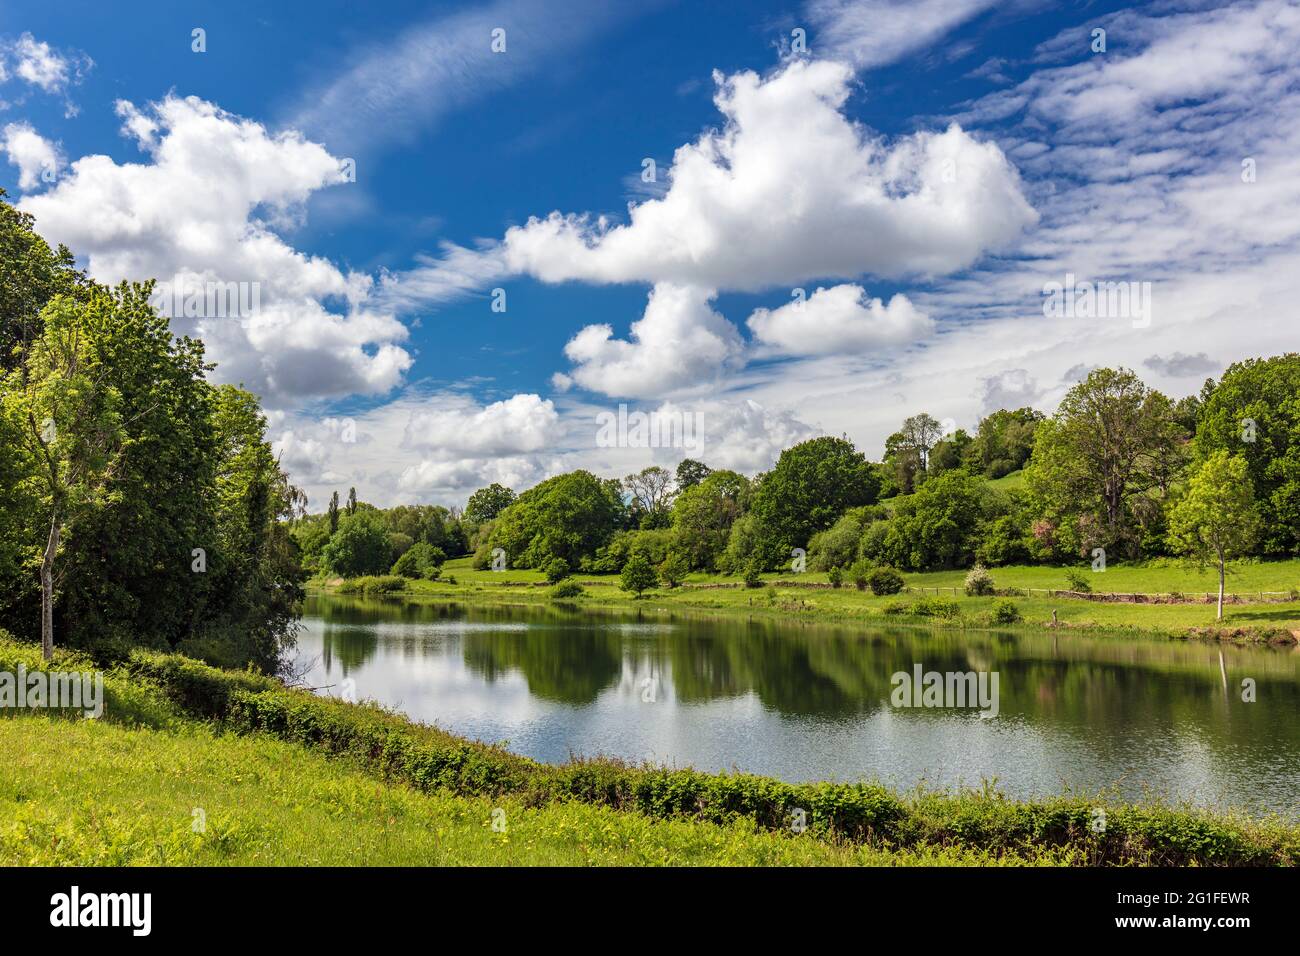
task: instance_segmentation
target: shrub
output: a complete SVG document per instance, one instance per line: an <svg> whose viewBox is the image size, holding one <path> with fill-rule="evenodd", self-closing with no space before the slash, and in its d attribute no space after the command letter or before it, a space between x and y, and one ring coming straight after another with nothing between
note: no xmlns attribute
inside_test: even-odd
<svg viewBox="0 0 1300 956"><path fill-rule="evenodd" d="M451 585L456 585L458 582L454 574L449 574L443 579L445 583Z"/></svg>
<svg viewBox="0 0 1300 956"><path fill-rule="evenodd" d="M992 595L995 591L994 581L991 575L983 565L977 563L968 573L965 579L965 593L969 596L985 596Z"/></svg>
<svg viewBox="0 0 1300 956"><path fill-rule="evenodd" d="M951 620L960 617L960 603L955 599L939 597L923 598L912 605L911 613L921 616L941 618Z"/></svg>
<svg viewBox="0 0 1300 956"><path fill-rule="evenodd" d="M660 566L659 571L661 581L667 588L675 588L686 578L690 570L687 559L681 553L674 552L669 554Z"/></svg>
<svg viewBox="0 0 1300 956"><path fill-rule="evenodd" d="M807 544L809 568L816 571L828 570L832 567L848 565L858 557L858 545L863 529L864 522L872 512L872 508L853 508L841 516L831 528L814 534Z"/></svg>
<svg viewBox="0 0 1300 956"><path fill-rule="evenodd" d="M869 577L873 569L871 563L864 559L856 562L850 567L849 572L856 588L861 591L866 590Z"/></svg>
<svg viewBox="0 0 1300 956"><path fill-rule="evenodd" d="M549 592L550 598L560 600L576 598L582 596L585 592L584 588L575 580L570 578L561 581L551 588Z"/></svg>
<svg viewBox="0 0 1300 956"><path fill-rule="evenodd" d="M633 592L639 597L644 591L654 587L657 582L657 576L654 569L644 555L635 552L625 564L620 575L622 590Z"/></svg>
<svg viewBox="0 0 1300 956"><path fill-rule="evenodd" d="M832 588L841 588L843 576L841 569L837 567L832 567L828 572L828 580Z"/></svg>
<svg viewBox="0 0 1300 956"><path fill-rule="evenodd" d="M762 586L762 565L756 558L746 566L743 577L744 584L748 588L757 588Z"/></svg>
<svg viewBox="0 0 1300 956"><path fill-rule="evenodd" d="M557 584L569 576L571 572L569 564L565 559L557 557L550 561L545 570L545 575L548 582L552 584Z"/></svg>
<svg viewBox="0 0 1300 956"><path fill-rule="evenodd" d="M1021 622L1023 618L1019 608L1014 602L1004 599L999 599L993 603L991 610L991 620L994 625L1011 625Z"/></svg>
<svg viewBox="0 0 1300 956"><path fill-rule="evenodd" d="M447 557L441 549L421 541L409 547L392 565L391 574L411 579L425 578L436 581L437 574L430 578L430 572L438 570Z"/></svg>
<svg viewBox="0 0 1300 956"><path fill-rule="evenodd" d="M396 593L406 591L408 587L408 582L406 578L396 575L387 575L383 576L364 576L345 580L338 588L339 593L346 594L363 594L367 595Z"/></svg>
<svg viewBox="0 0 1300 956"><path fill-rule="evenodd" d="M616 532L606 546L600 548L588 562L592 573L605 574L619 574L633 553L640 553L654 566L661 564L667 557L674 539L672 529L649 529Z"/></svg>
<svg viewBox="0 0 1300 956"><path fill-rule="evenodd" d="M882 613L888 615L903 615L911 612L911 605L904 601L892 601L886 603L882 608Z"/></svg>
<svg viewBox="0 0 1300 956"><path fill-rule="evenodd" d="M871 571L867 578L867 583L873 594L877 596L897 594L901 592L904 586L904 580L899 572L889 567L879 567Z"/></svg>
<svg viewBox="0 0 1300 956"><path fill-rule="evenodd" d="M1086 576L1076 569L1066 569L1065 574L1070 590L1080 593L1090 593L1092 590L1091 585Z"/></svg>

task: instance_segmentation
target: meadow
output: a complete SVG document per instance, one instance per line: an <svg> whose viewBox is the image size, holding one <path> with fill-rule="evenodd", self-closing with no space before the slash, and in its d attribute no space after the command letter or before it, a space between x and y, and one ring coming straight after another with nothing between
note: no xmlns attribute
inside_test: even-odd
<svg viewBox="0 0 1300 956"><path fill-rule="evenodd" d="M928 616L924 624L972 627L1010 626L1045 627L1056 621L1060 626L1182 637L1205 631L1231 639L1291 643L1300 626L1300 560L1239 563L1230 579L1230 593L1240 594L1244 602L1226 605L1224 622L1216 626L1214 604L1206 602L1213 573L1178 561L1154 561L1139 565L1113 565L1105 571L1087 574L1095 593L1177 594L1182 598L1175 603L1137 603L1090 600L1067 593L1066 569L1046 565L991 568L995 586L1011 596L967 596L962 589L966 571L904 573L905 592L878 596L845 583L832 589L825 572L767 574L759 588L747 588L739 577L693 573L678 588L657 587L638 597L622 590L616 575L575 574L570 578L584 589L582 595L567 600L584 606L626 609L687 610L719 614L769 615L798 619L819 619L849 622L916 619L905 610L926 597L939 597L956 608L952 617ZM543 573L533 570L474 570L468 557L446 561L439 581L408 580L401 595L403 599L534 603L554 601ZM1022 620L1008 624L993 618L996 602L1012 601ZM315 588L338 590L339 579L317 579Z"/></svg>

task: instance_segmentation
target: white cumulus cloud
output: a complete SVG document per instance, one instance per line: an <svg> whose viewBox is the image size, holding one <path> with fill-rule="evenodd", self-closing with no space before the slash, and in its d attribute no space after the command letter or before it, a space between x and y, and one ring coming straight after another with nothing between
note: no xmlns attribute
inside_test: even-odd
<svg viewBox="0 0 1300 956"><path fill-rule="evenodd" d="M556 212L507 231L504 242L507 266L547 281L670 282L716 289L755 290L796 283L814 276L854 278L866 273L889 276L948 272L968 266L988 250L1012 242L1037 216L1022 195L1017 174L997 145L977 141L955 124L942 133L921 132L888 144L842 114L853 76L849 67L836 62L794 60L767 79L746 71L718 80L715 102L726 124L676 151L667 194L632 207L628 223L614 226L602 218Z"/></svg>
<svg viewBox="0 0 1300 956"><path fill-rule="evenodd" d="M707 385L724 363L738 356L744 346L735 327L709 305L715 293L699 287L660 283L652 289L642 318L632 324L630 340L615 339L610 324L586 325L565 346L565 355L576 365L565 377L590 390L614 396L653 396L667 394L682 387Z"/></svg>
<svg viewBox="0 0 1300 956"><path fill-rule="evenodd" d="M516 394L510 398L480 407L468 398L444 397L438 403L413 411L406 429L405 443L411 447L434 452L444 458L462 456L484 457L538 451L547 448L558 436L559 416L552 402L534 394Z"/></svg>
<svg viewBox="0 0 1300 956"><path fill-rule="evenodd" d="M25 191L37 188L44 177L52 179L62 162L55 145L43 137L27 122L9 123L3 129L3 137L0 141L0 149L6 153L9 163L19 169L19 187Z"/></svg>
<svg viewBox="0 0 1300 956"><path fill-rule="evenodd" d="M103 154L76 159L56 187L21 203L45 238L66 244L86 259L92 278L115 283L123 278L244 283L257 294L258 307L238 320L208 314L172 323L203 338L220 380L242 382L274 404L301 398L383 393L398 385L413 360L401 345L408 331L392 314L367 305L373 282L367 274L346 272L327 259L298 252L279 233L301 219L303 204L315 191L344 182L339 160L294 132L273 133L261 124L235 116L199 98L170 96L145 110L120 102L124 131L147 152L147 163L118 163Z"/></svg>
<svg viewBox="0 0 1300 956"><path fill-rule="evenodd" d="M749 317L747 324L759 341L784 353L794 355L840 354L907 344L931 334L934 328L933 320L915 307L907 296L896 293L886 305L880 298L870 298L860 285L843 284L828 288L818 288L804 301L793 301L774 310L758 309Z"/></svg>

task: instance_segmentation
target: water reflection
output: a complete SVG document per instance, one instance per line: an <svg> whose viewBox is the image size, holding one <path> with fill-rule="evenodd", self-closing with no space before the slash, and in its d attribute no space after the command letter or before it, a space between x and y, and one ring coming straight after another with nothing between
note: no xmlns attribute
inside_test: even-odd
<svg viewBox="0 0 1300 956"><path fill-rule="evenodd" d="M513 749L547 761L595 753L716 769L739 768L793 779L883 779L898 786L976 784L990 776L1018 795L1111 787L1129 796L1147 793L1295 813L1300 772L1300 654L1290 651L1068 635L816 627L743 620L604 615L571 609L408 605L389 601L312 597L298 653L316 663L309 680L318 687L352 675L359 692L471 737L508 741ZM919 663L928 671L998 671L1001 694L999 718L981 722L973 711L893 709L890 677ZM1243 703L1239 684L1247 676L1257 684L1257 703Z"/></svg>

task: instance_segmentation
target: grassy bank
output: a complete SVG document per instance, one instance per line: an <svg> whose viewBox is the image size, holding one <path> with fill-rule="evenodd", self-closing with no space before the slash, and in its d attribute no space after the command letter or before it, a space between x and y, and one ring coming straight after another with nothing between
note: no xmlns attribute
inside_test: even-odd
<svg viewBox="0 0 1300 956"><path fill-rule="evenodd" d="M612 609L660 609L862 623L907 622L964 627L1012 627L995 616L995 603L1010 600L1021 618L1017 625L1038 628L1057 622L1062 627L1136 632L1173 637L1203 636L1293 645L1300 630L1300 601L1280 600L1229 605L1222 624L1215 624L1215 606L1203 603L1112 603L1026 590L1008 597L969 597L962 593L963 571L904 575L909 592L879 597L850 586L831 589L824 573L809 572L804 574L768 575L762 588L744 588L736 577L694 574L680 588L658 588L637 599L619 588L617 576L574 575L584 592L574 603ZM543 574L531 570L475 571L467 558L446 562L442 581L409 581L402 596L406 599L538 603L551 601ZM1164 563L1138 567L1118 566L1096 576L1095 590L1138 592L1196 594L1204 582L1202 573L1183 565ZM1300 583L1300 560L1244 565L1232 586L1244 592L1286 591ZM998 589L1063 589L1067 586L1062 568L1012 567L992 570ZM921 608L933 612L924 616L913 613L924 598L941 598ZM338 582L316 581L316 588L338 591Z"/></svg>
<svg viewBox="0 0 1300 956"><path fill-rule="evenodd" d="M0 721L0 759L7 770L0 778L0 865L827 865L990 862L991 855L959 850L896 853L761 832L742 820L728 825L652 818L574 802L528 807L510 798L464 797L376 780L362 769L268 737L218 734L199 726L169 731L129 728L109 723L28 716ZM505 831L491 828L495 809L504 810ZM194 832L195 809L204 813L204 832Z"/></svg>
<svg viewBox="0 0 1300 956"><path fill-rule="evenodd" d="M875 784L792 784L744 774L717 775L590 760L552 767L376 709L313 696L252 675L219 671L183 658L136 654L130 663L106 675L107 715L99 722L22 714L0 721L0 760L8 771L0 781L0 863L587 863L918 864L922 863L1292 865L1300 858L1300 826L1158 805L1133 806L1071 796L1036 802L1011 802L992 792L899 794ZM37 665L35 649L0 641L0 670ZM193 832L194 808L206 814L206 831ZM503 811L504 833L491 827L496 810ZM802 815L807 830L795 834L789 824ZM1098 809L1105 809L1105 829L1094 831ZM63 670L86 665L64 658Z"/></svg>

